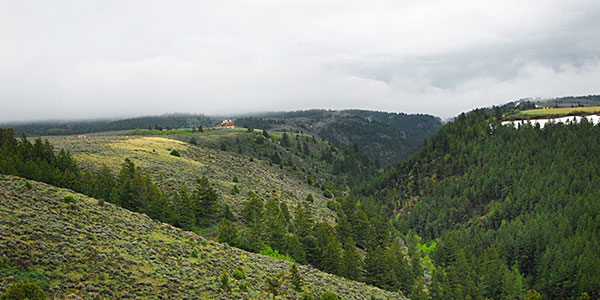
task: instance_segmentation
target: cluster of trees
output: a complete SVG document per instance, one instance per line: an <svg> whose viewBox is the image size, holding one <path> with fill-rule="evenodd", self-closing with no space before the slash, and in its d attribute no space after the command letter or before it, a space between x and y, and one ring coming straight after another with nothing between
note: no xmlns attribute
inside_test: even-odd
<svg viewBox="0 0 600 300"><path fill-rule="evenodd" d="M330 124L319 130L318 135L334 144L349 147L356 145L373 160L378 162L384 167L392 166L416 152L425 140L432 136L441 126L439 119L424 115L402 115L363 111L351 111L352 115L338 118L336 122Z"/></svg>
<svg viewBox="0 0 600 300"><path fill-rule="evenodd" d="M236 126L241 127L259 129L268 130L266 129L271 129L273 125L282 124L284 124L282 120L271 119L267 119L259 117L245 117L241 118L237 118L235 121Z"/></svg>
<svg viewBox="0 0 600 300"><path fill-rule="evenodd" d="M184 188L177 192L165 194L151 181L150 177L146 174L129 159L125 159L118 174L114 174L110 169L105 166L96 171L81 171L76 162L69 153L62 150L56 153L47 140L37 139L32 143L23 135L21 139L17 139L13 129L0 129L0 173L14 175L71 189L95 198L119 205L132 211L144 213L151 217L188 230L198 230L212 225L218 222L223 210L218 204L218 196L206 177L197 178L197 188L191 193Z"/></svg>
<svg viewBox="0 0 600 300"><path fill-rule="evenodd" d="M442 126L441 119L429 115L394 113L359 110L304 110L300 111L269 113L263 115L266 119L256 118L262 120L267 120L273 124L277 121L285 121L285 124L293 124L305 132L310 132L338 146L351 147L355 144L374 161L379 161L382 167L392 166L416 152L425 140L432 136Z"/></svg>
<svg viewBox="0 0 600 300"><path fill-rule="evenodd" d="M302 177L310 178L310 184L326 181L338 186L348 186L352 188L378 175L379 171L376 165L359 147L347 148L334 145L314 136L288 132L283 132L281 137L271 134L265 129L261 133L256 131L239 133L234 136L221 136L218 143L209 144L207 143L202 145L227 151L231 151L261 159L293 172ZM200 141L194 140L197 145Z"/></svg>
<svg viewBox="0 0 600 300"><path fill-rule="evenodd" d="M335 206L337 214L337 225L332 225L324 221L316 221L308 201L298 205L293 215L285 202L274 198L264 199L249 191L248 198L242 210L241 223L224 219L219 228L218 240L249 251L265 253L276 253L280 257L288 257L301 264L310 264L323 271L361 281L393 291L401 291L407 294L423 294L422 270L416 244L411 244L409 257L387 218L383 217L377 206L367 201L362 203L351 197L341 197ZM275 249L265 252L264 249Z"/></svg>
<svg viewBox="0 0 600 300"><path fill-rule="evenodd" d="M366 192L391 211L406 212L400 214L395 225L402 232L414 231L430 240L439 238L438 246L433 256L436 268L431 290L434 299L508 299L538 292L546 299L575 299L584 294L596 298L600 297L600 260L598 254L600 250L600 203L596 192L600 176L600 172L595 163L600 160L600 127L584 121L577 125L549 124L544 128L525 126L518 129L500 125L501 109L489 110L476 110L468 114L463 114L440 130L416 155L374 182Z"/></svg>

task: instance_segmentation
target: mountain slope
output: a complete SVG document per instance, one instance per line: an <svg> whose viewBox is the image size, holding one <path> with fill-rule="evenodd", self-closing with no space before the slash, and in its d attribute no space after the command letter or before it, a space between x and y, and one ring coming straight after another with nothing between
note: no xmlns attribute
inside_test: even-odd
<svg viewBox="0 0 600 300"><path fill-rule="evenodd" d="M361 110L308 110L302 111L259 114L254 117L236 119L236 123L248 127L267 129L288 130L294 131L299 130L317 135L337 145L348 147L356 145L372 159L380 163L382 167L395 165L403 159L408 157L418 150L422 143L437 131L442 125L441 120L431 115L395 113Z"/></svg>
<svg viewBox="0 0 600 300"><path fill-rule="evenodd" d="M190 232L185 232L169 225L154 221L147 217L67 190L11 176L0 175L0 279L0 293L12 283L21 280L32 280L38 283L51 298L75 298L98 299L107 297L123 299L162 298L212 299L223 298L242 299L246 298L261 299L270 298L267 281L268 277L284 272L287 278L291 263L247 252L207 240ZM402 296L321 272L309 267L298 266L306 287L316 297L329 290L344 299L367 299L372 295L379 299L403 299ZM231 293L225 292L220 288L221 276L225 273L231 275L239 265L247 275L245 279L230 278ZM286 278L278 290L287 298L300 298Z"/></svg>
<svg viewBox="0 0 600 300"><path fill-rule="evenodd" d="M440 238L434 257L439 272L433 277L440 290L437 299L485 298L500 299L510 296L523 297L526 288L539 291L545 299L574 299L586 293L593 298L600 296L600 261L596 253L600 253L600 204L596 190L600 180L600 170L596 167L600 157L600 127L587 123L568 125L551 123L542 129L530 126L517 129L511 126L501 126L491 111L477 110L467 114L463 114L440 130L416 155L374 183L368 192L395 213L397 227L403 232L413 231L430 240Z"/></svg>

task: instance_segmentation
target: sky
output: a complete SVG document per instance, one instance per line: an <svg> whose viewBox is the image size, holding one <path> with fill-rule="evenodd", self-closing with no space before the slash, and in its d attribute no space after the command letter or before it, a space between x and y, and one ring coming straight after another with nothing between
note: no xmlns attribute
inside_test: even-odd
<svg viewBox="0 0 600 300"><path fill-rule="evenodd" d="M171 113L233 114L318 108L341 109L353 108L410 113L425 113L447 118L472 109L529 97L551 97L600 94L600 0L510 0L496 1L476 0L366 1L254 0L208 1L186 0L161 1L93 0L20 1L0 0L0 121L125 117Z"/></svg>

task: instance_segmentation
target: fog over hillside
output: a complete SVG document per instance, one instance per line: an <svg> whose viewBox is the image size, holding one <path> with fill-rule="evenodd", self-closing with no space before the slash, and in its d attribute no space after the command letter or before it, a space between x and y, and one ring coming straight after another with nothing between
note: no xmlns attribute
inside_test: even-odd
<svg viewBox="0 0 600 300"><path fill-rule="evenodd" d="M470 0L413 2L364 1L326 2L320 1L284 2L276 1L213 3L184 0L176 3L156 1L110 1L94 2L66 1L58 3L35 2L3 2L0 6L0 90L0 121L126 117L175 112L215 114L319 108L338 109L352 108L438 115L445 119L476 107L502 103L509 99L597 94L600 80L600 2L587 0L567 1L514 0L490 3Z"/></svg>

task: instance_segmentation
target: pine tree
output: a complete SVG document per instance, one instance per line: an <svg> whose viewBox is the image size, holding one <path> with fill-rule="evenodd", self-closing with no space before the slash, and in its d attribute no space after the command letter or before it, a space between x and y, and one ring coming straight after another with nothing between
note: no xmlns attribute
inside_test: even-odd
<svg viewBox="0 0 600 300"><path fill-rule="evenodd" d="M302 291L303 281L303 280L298 270L296 263L295 263L290 266L290 279L289 279L293 286L296 291L298 292Z"/></svg>
<svg viewBox="0 0 600 300"><path fill-rule="evenodd" d="M239 234L237 229L233 223L225 217L219 226L217 240L222 243L226 243L232 246L235 246L239 244Z"/></svg>
<svg viewBox="0 0 600 300"><path fill-rule="evenodd" d="M318 268L326 272L334 274L340 274L341 248L332 227L325 222L320 222L315 225L314 234L316 242L316 246L319 251Z"/></svg>
<svg viewBox="0 0 600 300"><path fill-rule="evenodd" d="M356 247L355 248L355 243L351 236L347 236L347 238L344 243L343 250L343 256L341 264L342 272L341 270L341 275L347 278L354 280L361 281L361 267L360 256Z"/></svg>
<svg viewBox="0 0 600 300"><path fill-rule="evenodd" d="M196 223L200 226L206 227L213 224L218 215L219 209L218 200L218 196L216 192L208 180L207 176L202 176L198 181L198 186L194 192L192 196L194 203L195 207L196 219Z"/></svg>
<svg viewBox="0 0 600 300"><path fill-rule="evenodd" d="M281 144L282 146L287 148L291 146L290 139L289 140L289 135L287 133L283 133L281 141Z"/></svg>

